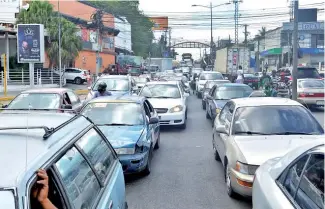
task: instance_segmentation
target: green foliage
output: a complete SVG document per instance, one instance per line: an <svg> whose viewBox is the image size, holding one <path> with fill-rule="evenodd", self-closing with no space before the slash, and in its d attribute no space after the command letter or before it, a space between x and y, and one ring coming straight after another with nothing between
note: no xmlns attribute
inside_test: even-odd
<svg viewBox="0 0 325 209"><path fill-rule="evenodd" d="M27 24L31 23L38 24L44 24L45 29L47 29L48 35L51 41L50 46L46 48L50 61L50 67L56 66L59 64L58 53L58 43L59 35L58 31L59 19L57 13L53 11L53 7L49 2L45 1L30 1L29 4L30 5L28 10L21 10L17 19L17 23ZM61 57L62 63L67 65L72 61L78 56L79 52L82 48L82 43L80 38L76 34L79 29L71 22L61 17Z"/></svg>
<svg viewBox="0 0 325 209"><path fill-rule="evenodd" d="M117 1L87 1L87 3L93 5L94 7L102 9L106 12L111 14L117 17L121 16L126 18L131 25L131 31L132 49L137 56L147 57L149 53L151 43L154 37L153 33L151 29L153 27L153 23L149 19L148 17L144 15L142 11L140 11L138 7L139 3L138 1L121 1L115 0Z"/></svg>

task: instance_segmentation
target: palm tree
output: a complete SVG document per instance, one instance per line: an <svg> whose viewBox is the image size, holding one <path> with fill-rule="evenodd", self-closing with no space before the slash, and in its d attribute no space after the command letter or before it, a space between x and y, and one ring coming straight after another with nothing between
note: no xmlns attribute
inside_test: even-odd
<svg viewBox="0 0 325 209"><path fill-rule="evenodd" d="M262 27L259 31L259 34L258 35L262 38L264 38L266 33L266 27Z"/></svg>
<svg viewBox="0 0 325 209"><path fill-rule="evenodd" d="M29 24L30 23L39 24L43 24L48 33L49 40L50 44L46 49L46 51L50 60L50 67L57 66L59 63L58 53L59 49L58 39L59 35L58 31L59 19L54 11L52 6L49 2L45 1L30 1L30 5L28 10L22 10L19 14L18 18L17 23ZM80 37L75 34L79 31L76 25L61 17L61 52L62 64L67 64L72 61L78 56L79 52L82 48L82 43Z"/></svg>

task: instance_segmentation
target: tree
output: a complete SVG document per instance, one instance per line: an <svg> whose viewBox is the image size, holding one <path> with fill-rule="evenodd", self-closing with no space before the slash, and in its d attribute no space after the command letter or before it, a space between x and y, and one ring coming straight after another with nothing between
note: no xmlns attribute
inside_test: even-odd
<svg viewBox="0 0 325 209"><path fill-rule="evenodd" d="M153 33L151 29L153 27L153 23L149 19L148 17L144 15L142 11L138 9L139 3L138 1L114 1L87 1L87 4L91 5L97 8L103 9L106 12L118 17L118 16L125 17L131 26L131 31L132 49L136 55L144 57L148 56L152 41L154 37Z"/></svg>
<svg viewBox="0 0 325 209"><path fill-rule="evenodd" d="M266 34L266 27L262 27L259 31L259 32L258 36L262 38L264 38Z"/></svg>
<svg viewBox="0 0 325 209"><path fill-rule="evenodd" d="M48 33L48 38L50 43L46 49L50 62L50 66L48 67L58 66L59 62L58 52L59 50L59 41L58 43L59 35L58 31L59 19L57 13L53 11L53 6L49 2L45 1L30 1L29 3L30 5L28 10L22 10L19 14L17 19L17 23L28 24L34 23L35 24L43 24ZM69 21L61 17L61 53L62 63L67 65L72 61L78 56L79 52L82 48L82 43L80 37L78 37L76 33L79 30L76 25Z"/></svg>

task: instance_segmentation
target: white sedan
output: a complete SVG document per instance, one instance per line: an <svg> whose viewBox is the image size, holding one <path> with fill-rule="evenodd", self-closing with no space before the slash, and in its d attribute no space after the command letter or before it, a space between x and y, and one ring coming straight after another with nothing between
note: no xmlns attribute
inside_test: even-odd
<svg viewBox="0 0 325 209"><path fill-rule="evenodd" d="M282 156L297 147L303 145L320 138L320 135L324 136L324 130L308 109L299 103L290 99L269 97L252 97L248 98L233 99L227 102L215 120L213 132L213 138L212 142L215 153L215 159L221 162L224 167L225 177L228 195L232 197L238 194L245 196L251 196L254 175L257 168L269 159Z"/></svg>
<svg viewBox="0 0 325 209"><path fill-rule="evenodd" d="M258 168L256 172L253 187L253 196L252 200L254 209L293 209L297 208L302 209L319 209L324 208L324 154L325 150L323 136L317 140L293 150L281 158L270 159Z"/></svg>
<svg viewBox="0 0 325 209"><path fill-rule="evenodd" d="M297 88L298 96L298 101L304 105L324 106L324 80L316 79L298 79L297 83L298 85L298 90Z"/></svg>
<svg viewBox="0 0 325 209"><path fill-rule="evenodd" d="M149 82L140 90L139 96L143 96L147 98L154 108L158 114L160 122L160 125L179 126L183 129L187 128L186 127L187 113L187 102L189 94L185 90L179 81L158 81L156 82Z"/></svg>

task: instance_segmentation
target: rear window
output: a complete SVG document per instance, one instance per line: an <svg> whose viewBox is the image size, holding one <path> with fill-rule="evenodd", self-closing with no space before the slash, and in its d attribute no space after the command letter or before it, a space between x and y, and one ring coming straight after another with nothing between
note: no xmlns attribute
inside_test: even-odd
<svg viewBox="0 0 325 209"><path fill-rule="evenodd" d="M205 73L201 74L199 79L202 80L216 80L223 79L223 77L221 73Z"/></svg>
<svg viewBox="0 0 325 209"><path fill-rule="evenodd" d="M298 79L309 78L321 78L319 74L319 73L316 68L298 68L298 73L297 77Z"/></svg>
<svg viewBox="0 0 325 209"><path fill-rule="evenodd" d="M315 80L311 79L313 80L307 80L299 81L298 86L301 88L324 88L324 81L322 80Z"/></svg>

